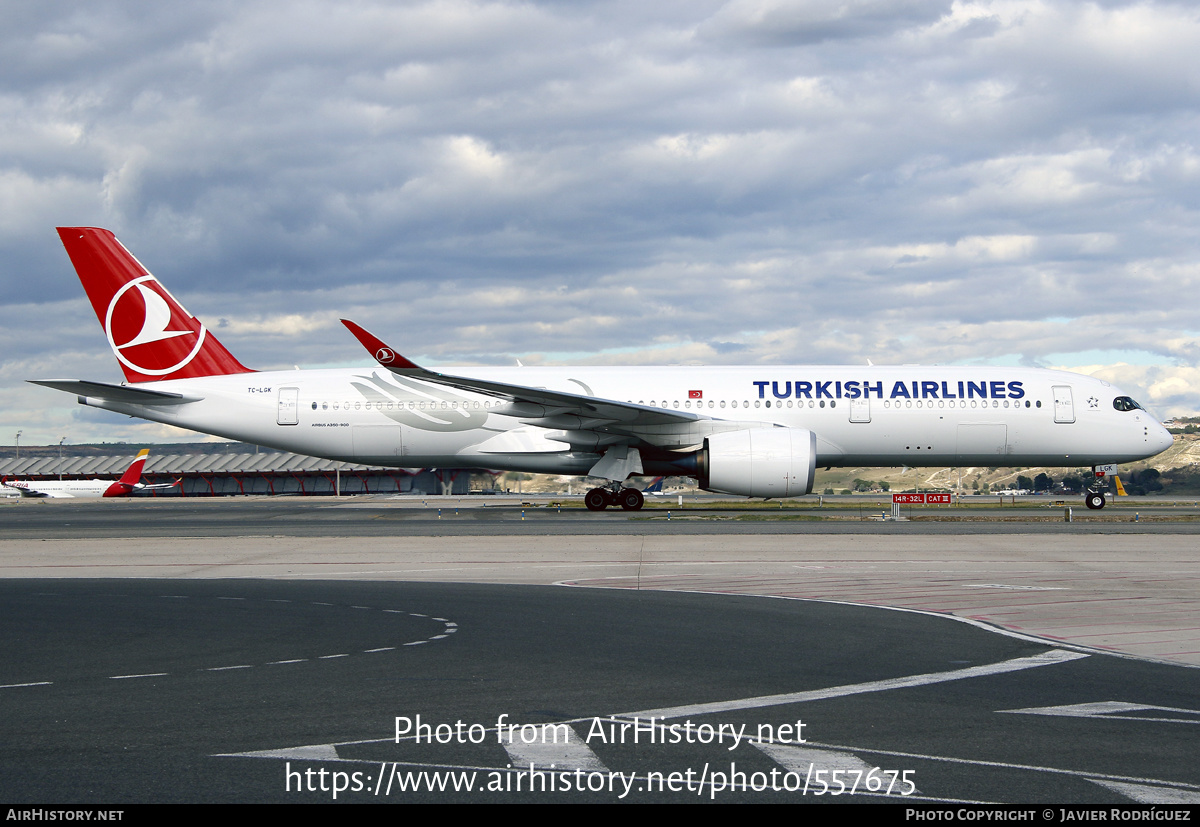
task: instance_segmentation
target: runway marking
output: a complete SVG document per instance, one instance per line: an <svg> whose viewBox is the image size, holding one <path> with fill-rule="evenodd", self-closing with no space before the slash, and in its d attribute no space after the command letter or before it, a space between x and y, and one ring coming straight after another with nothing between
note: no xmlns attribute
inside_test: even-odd
<svg viewBox="0 0 1200 827"><path fill-rule="evenodd" d="M350 657L354 653L335 653L305 658L295 658L264 662L260 664L246 664L196 668L196 672L204 671L217 672L251 669L257 666L274 665L286 665ZM377 609L377 611L442 622L442 631L423 640L407 642L399 645L408 646L419 645L446 638L458 631L458 624L445 618L393 609ZM212 599L224 601L252 601L260 599L264 602L291 603L296 601L285 599L252 598L243 596L213 596ZM151 677L164 677L172 674L167 672L156 672L109 676L110 681ZM0 689L53 685L54 681L39 681L6 685L0 685ZM360 651L363 654L396 651L400 646L384 646ZM157 595L161 599L191 599L192 595ZM345 605L341 608L364 610L374 610L375 606ZM338 604L324 602L310 601L309 605L337 608ZM128 595L99 594L100 597L115 597L128 598ZM62 595L50 593L40 593L34 596L58 597Z"/></svg>
<svg viewBox="0 0 1200 827"><path fill-rule="evenodd" d="M945 672L940 672L813 690L742 699L647 710L625 713L616 717L645 717L670 718L807 702L867 693L887 691L987 676L1064 663L1088 657L1087 654L1056 649L1042 654L992 664Z"/></svg>
<svg viewBox="0 0 1200 827"><path fill-rule="evenodd" d="M1169 789L1200 794L1200 785L1134 776L1128 776L1096 772L1064 769L1035 765L942 756L929 754L812 742L811 746L900 758L909 758L964 765L1039 772L1074 777L1098 783L1106 781L1126 782L1137 785L1147 785L1161 789Z"/></svg>
<svg viewBox="0 0 1200 827"><path fill-rule="evenodd" d="M808 748L788 745L753 743L756 748L785 769L795 772L802 776L807 776L811 765L822 770L837 770L850 773L860 773L859 779L865 778L875 766L864 761L851 752ZM853 779L845 778L848 783ZM914 788L913 793L920 792Z"/></svg>
<svg viewBox="0 0 1200 827"><path fill-rule="evenodd" d="M1008 714L1023 714L1132 721L1137 722L1164 722L1194 724L1200 724L1200 711L1178 708L1113 701L1069 705L1005 710L998 710L998 712ZM1169 717L1151 717L1124 715L1123 712L1158 711L1179 713L1193 717L1189 718Z"/></svg>
<svg viewBox="0 0 1200 827"><path fill-rule="evenodd" d="M607 772L608 768L601 762L599 758L569 725L561 725L566 731L566 741L562 743L553 742L543 743L541 738L535 743L523 743L517 733L513 739L513 743L503 743L504 749L508 754L514 766L524 766L535 765L537 769L550 769L596 771ZM553 732L556 736L562 730L552 725L546 725L552 728L541 732Z"/></svg>
<svg viewBox="0 0 1200 827"><path fill-rule="evenodd" d="M272 750L265 750L226 755L219 755L214 757L249 757L316 760L321 761L345 761L339 757L335 744L319 744Z"/></svg>
<svg viewBox="0 0 1200 827"><path fill-rule="evenodd" d="M1154 786L1096 779L1087 779L1094 783L1144 804L1200 804L1200 791L1175 788Z"/></svg>
<svg viewBox="0 0 1200 827"><path fill-rule="evenodd" d="M1026 591L1039 591L1068 590L1067 587L1056 587L998 584L962 584L962 588L977 588Z"/></svg>
<svg viewBox="0 0 1200 827"><path fill-rule="evenodd" d="M808 769L808 764L853 771L868 771L874 768L856 754L884 755L982 767L1031 771L1069 776L1095 782L1122 782L1129 786L1127 792L1112 786L1114 791L1138 800L1134 794L1172 796L1171 801L1189 800L1180 796L1200 795L1200 786L1143 778L1010 763L811 742L805 747L754 744L767 757L789 770ZM804 702L1002 674L1045 666L1067 663L1089 657L1086 653L1052 650L1041 654L982 666L823 689L714 703L680 706L609 716L615 718L649 717L670 718ZM572 726L567 744L504 744L513 765L533 763L543 769L553 764L564 769L591 769L594 759L600 772L608 770L584 742L578 742L578 734ZM303 758L326 755L320 760L372 764L378 759L350 759L337 756L337 746L391 743L394 738L380 738L239 753L220 754L216 757ZM958 801L926 794L911 796L907 800ZM438 767L450 765L398 762L413 767ZM591 721L591 717L559 722L568 725ZM491 767L476 767L483 770L500 769Z"/></svg>

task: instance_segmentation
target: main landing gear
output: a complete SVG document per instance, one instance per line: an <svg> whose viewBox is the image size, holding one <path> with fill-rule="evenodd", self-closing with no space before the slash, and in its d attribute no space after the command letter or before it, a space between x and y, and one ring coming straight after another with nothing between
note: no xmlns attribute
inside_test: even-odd
<svg viewBox="0 0 1200 827"><path fill-rule="evenodd" d="M1103 509L1107 503L1103 492L1089 490L1085 495L1085 504L1088 509L1096 510Z"/></svg>
<svg viewBox="0 0 1200 827"><path fill-rule="evenodd" d="M615 489L594 488L587 492L584 498L585 506L591 511L601 511L610 506L619 506L623 509L629 511L639 510L643 507L644 499L642 492L634 488Z"/></svg>

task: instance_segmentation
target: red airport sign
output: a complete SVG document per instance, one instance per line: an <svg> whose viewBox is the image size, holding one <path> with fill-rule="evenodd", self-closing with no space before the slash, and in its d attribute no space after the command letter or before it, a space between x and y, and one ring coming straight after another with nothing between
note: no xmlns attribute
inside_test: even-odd
<svg viewBox="0 0 1200 827"><path fill-rule="evenodd" d="M892 500L894 504L951 504L951 499L952 495L948 493L943 493L915 494L910 493L906 494L892 494Z"/></svg>

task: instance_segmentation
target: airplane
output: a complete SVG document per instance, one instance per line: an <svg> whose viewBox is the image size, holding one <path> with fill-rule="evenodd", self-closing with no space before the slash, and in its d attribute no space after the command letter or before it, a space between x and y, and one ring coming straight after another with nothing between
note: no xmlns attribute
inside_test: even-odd
<svg viewBox="0 0 1200 827"><path fill-rule="evenodd" d="M588 509L641 509L645 497L636 487L622 487L631 476L691 476L709 492L764 499L810 494L817 466L1093 466L1136 461L1156 455L1171 445L1172 437L1140 404L1104 380L1060 371L1009 367L820 366L686 367L479 367L444 373L421 368L353 321L342 322L375 359L371 368L258 371L243 366L107 229L64 226L57 230L126 378L122 384L85 380L29 380L37 384L78 395L78 403L179 427L306 455L386 467L480 468L602 478L608 482L584 495ZM1104 508L1104 491L1087 491L1088 508Z"/></svg>
<svg viewBox="0 0 1200 827"><path fill-rule="evenodd" d="M167 484L148 485L140 483L143 468L149 453L149 449L142 449L118 481L95 479L90 480L46 481L6 480L0 481L4 487L18 491L22 497L45 498L104 498L128 496L135 491L139 492L172 488L180 484L180 480Z"/></svg>
<svg viewBox="0 0 1200 827"><path fill-rule="evenodd" d="M657 476L652 479L642 490L643 495L648 494L655 496L663 496L663 486L666 476Z"/></svg>

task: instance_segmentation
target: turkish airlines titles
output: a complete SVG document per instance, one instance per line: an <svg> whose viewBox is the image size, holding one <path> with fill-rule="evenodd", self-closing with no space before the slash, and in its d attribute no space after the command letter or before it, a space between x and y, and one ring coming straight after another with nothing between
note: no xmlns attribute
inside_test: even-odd
<svg viewBox="0 0 1200 827"><path fill-rule="evenodd" d="M883 399L1022 399L1025 395L1022 381L909 381L894 381L888 396L884 396L885 388L883 380L872 382L858 380L838 381L764 381L752 381L758 389L758 399L766 399L769 392L776 399L800 398L811 399L843 399L874 398Z"/></svg>

